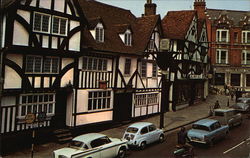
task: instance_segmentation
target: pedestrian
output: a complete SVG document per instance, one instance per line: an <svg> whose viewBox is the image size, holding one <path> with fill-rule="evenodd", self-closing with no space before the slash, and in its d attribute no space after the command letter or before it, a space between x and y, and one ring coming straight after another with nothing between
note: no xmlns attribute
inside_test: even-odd
<svg viewBox="0 0 250 158"><path fill-rule="evenodd" d="M234 98L234 92L232 90L230 96L231 94L231 100L235 99Z"/></svg>
<svg viewBox="0 0 250 158"><path fill-rule="evenodd" d="M187 134L185 130L185 127L181 127L180 131L177 133L178 139L178 144L181 145L185 145L186 143Z"/></svg>
<svg viewBox="0 0 250 158"><path fill-rule="evenodd" d="M215 102L214 109L216 109L220 108L220 105L218 100Z"/></svg>

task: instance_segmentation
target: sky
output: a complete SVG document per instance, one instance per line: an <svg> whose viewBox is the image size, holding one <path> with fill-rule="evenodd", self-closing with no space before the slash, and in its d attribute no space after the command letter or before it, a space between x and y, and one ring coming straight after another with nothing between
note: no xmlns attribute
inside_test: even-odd
<svg viewBox="0 0 250 158"><path fill-rule="evenodd" d="M180 10L188 10L193 9L193 4L194 0L152 0L152 2L157 4L157 14L161 14L162 19L165 15L166 15L167 11ZM218 9L237 10L250 11L250 0L206 0L206 7L210 9ZM147 0L95 0L101 2L115 6L129 10L137 17L142 16L140 15L144 13L144 5L146 1Z"/></svg>

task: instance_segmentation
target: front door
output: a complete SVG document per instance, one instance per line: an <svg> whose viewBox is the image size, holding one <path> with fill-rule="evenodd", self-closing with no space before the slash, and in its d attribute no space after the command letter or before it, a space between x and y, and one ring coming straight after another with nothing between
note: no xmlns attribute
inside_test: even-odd
<svg viewBox="0 0 250 158"><path fill-rule="evenodd" d="M68 95L67 91L62 90L58 90L56 93L56 98L55 111L55 115L53 119L53 123L55 127L60 128L62 128L66 126L66 113L67 97L67 93Z"/></svg>
<svg viewBox="0 0 250 158"><path fill-rule="evenodd" d="M114 101L114 115L113 117L115 122L119 122L126 121L130 120L132 115L131 116L132 110L132 93L117 93L113 96L115 96Z"/></svg>

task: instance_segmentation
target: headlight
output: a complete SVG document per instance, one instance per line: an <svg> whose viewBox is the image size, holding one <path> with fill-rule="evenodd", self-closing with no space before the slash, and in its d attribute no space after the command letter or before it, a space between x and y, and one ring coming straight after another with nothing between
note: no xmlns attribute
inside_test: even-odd
<svg viewBox="0 0 250 158"><path fill-rule="evenodd" d="M58 158L68 158L68 157L63 155L59 155Z"/></svg>

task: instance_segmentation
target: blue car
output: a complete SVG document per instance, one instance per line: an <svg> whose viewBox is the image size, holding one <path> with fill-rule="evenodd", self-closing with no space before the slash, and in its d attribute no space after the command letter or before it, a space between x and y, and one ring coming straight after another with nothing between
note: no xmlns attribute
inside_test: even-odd
<svg viewBox="0 0 250 158"><path fill-rule="evenodd" d="M188 131L187 135L190 141L193 142L205 144L212 146L216 140L223 138L229 133L229 126L227 125L222 126L219 122L218 120L208 119L203 119L194 123L192 127L193 128Z"/></svg>

